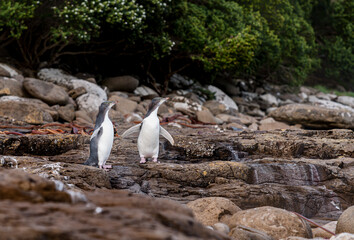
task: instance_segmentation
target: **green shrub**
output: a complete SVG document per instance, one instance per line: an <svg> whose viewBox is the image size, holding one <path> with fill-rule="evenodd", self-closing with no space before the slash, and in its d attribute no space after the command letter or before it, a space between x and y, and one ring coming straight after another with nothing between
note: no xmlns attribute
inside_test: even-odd
<svg viewBox="0 0 354 240"><path fill-rule="evenodd" d="M26 20L33 18L36 7L40 4L39 1L31 0L18 1L12 0L2 0L0 3L0 30L3 34L3 38L5 38L5 33L7 38L11 37L15 38L19 38L23 31L27 29Z"/></svg>
<svg viewBox="0 0 354 240"><path fill-rule="evenodd" d="M326 26L319 26L319 38L324 42L320 47L323 57L323 62L322 67L325 72L327 77L339 79L339 81L354 84L354 55L353 51L354 41L354 11L353 13L354 6L354 2L346 0L337 0L339 1L334 1L326 5L326 9L329 13ZM323 29L328 29L331 31L323 31Z"/></svg>

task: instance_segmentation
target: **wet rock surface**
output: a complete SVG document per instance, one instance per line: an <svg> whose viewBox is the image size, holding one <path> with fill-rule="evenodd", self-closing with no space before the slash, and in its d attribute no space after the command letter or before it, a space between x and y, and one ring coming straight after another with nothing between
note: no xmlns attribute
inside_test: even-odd
<svg viewBox="0 0 354 240"><path fill-rule="evenodd" d="M207 229L193 218L192 212L187 208L180 205L172 201L161 199L155 199L139 195L134 195L126 191L112 191L99 190L91 193L86 193L88 203L66 204L62 203L48 202L41 204L35 204L28 201L14 202L7 200L0 201L0 220L2 223L0 227L0 233L2 238L7 239L118 239L154 239L214 239L216 240L229 239L228 237L211 230Z"/></svg>
<svg viewBox="0 0 354 240"><path fill-rule="evenodd" d="M231 131L220 133L216 128L193 129L178 129L166 126L175 138L175 146L171 146L168 142L161 141L159 163L140 164L135 137L128 139L115 138L114 146L107 164L113 164L113 169L107 173L95 168L81 165L89 155L88 136L70 135L3 137L1 146L3 155L29 155L18 166L36 174L47 175L82 189L109 188L126 189L134 192L156 197L168 198L184 203L203 197L223 197L230 200L242 209L264 206L273 206L295 211L308 217L323 218L337 220L342 210L354 204L354 158L353 134L351 130L315 131L296 130L259 132L239 132ZM44 164L57 163L63 170L57 175L50 174L51 168L41 168ZM124 125L120 127L122 131L132 125ZM41 160L30 155L42 155ZM20 159L25 157L14 157Z"/></svg>
<svg viewBox="0 0 354 240"><path fill-rule="evenodd" d="M179 89L169 89L168 96L170 100L160 107L158 113L161 123L174 136L175 146L161 139L159 163L139 164L136 136L123 140L118 136L131 126L141 121L147 110L152 98L158 95L156 86L139 85L141 80L128 76L119 76L106 80L106 84L90 75L78 74L74 76L57 69L41 69L37 75L39 79L32 79L29 86L21 72L0 63L0 109L0 171L2 183L0 206L0 236L11 239L117 239L117 235L124 239L229 239L226 235L234 239L266 239L277 238L266 231L273 223L257 229L240 224L230 227L222 223L239 212L265 206L296 212L324 224L332 220L336 221L345 209L354 205L354 167L353 98L324 93L308 87L294 89L288 86L275 86L267 84L256 86L239 79L213 86L204 86L177 74L173 76L170 83ZM89 154L89 141L99 105L107 99L119 102L109 113L116 132L113 148L107 163L114 166L109 172L83 165ZM61 92L60 98L47 92L48 86ZM289 230L283 239L301 239L293 236ZM284 224L294 216L287 215L278 225ZM184 204L190 205L195 215L188 209ZM36 90L28 93L25 88ZM215 199L200 204L207 199Z"/></svg>

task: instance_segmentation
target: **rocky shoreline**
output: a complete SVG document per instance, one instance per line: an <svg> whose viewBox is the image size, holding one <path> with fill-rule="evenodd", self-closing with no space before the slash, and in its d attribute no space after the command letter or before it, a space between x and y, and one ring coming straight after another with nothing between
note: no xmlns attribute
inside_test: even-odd
<svg viewBox="0 0 354 240"><path fill-rule="evenodd" d="M23 77L19 71L5 64L0 64L0 119L1 123L0 146L1 161L0 216L4 223L0 228L0 235L8 239L117 239L117 235L122 239L307 239L318 237L329 239L330 235L291 212L296 212L322 225L331 224L326 227L336 234L343 232L354 233L354 209L354 98L321 93L311 88L302 87L298 93L285 92L286 87L267 86L250 89L240 81L224 92L215 86L201 86L176 74L170 84L177 90L168 94L171 100L160 108L159 115L164 126L176 139L173 147L163 139L160 144L160 163L139 164L136 142L136 138L122 139L119 134L141 120L151 99L158 95L153 89L139 85L139 81L131 76L118 77L105 79L99 87L93 78L82 79L67 74L57 69L42 69L38 74L38 79ZM98 109L97 103L105 100L116 101L118 105L109 113L117 132L109 162L114 168L108 172L82 165L89 155L89 139ZM216 100L207 100L205 93L213 93ZM346 238L341 235L334 239L351 239Z"/></svg>

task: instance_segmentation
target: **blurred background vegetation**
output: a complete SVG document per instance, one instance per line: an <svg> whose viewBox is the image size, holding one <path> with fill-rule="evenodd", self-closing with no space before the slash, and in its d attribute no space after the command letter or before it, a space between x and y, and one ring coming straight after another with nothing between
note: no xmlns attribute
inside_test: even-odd
<svg viewBox="0 0 354 240"><path fill-rule="evenodd" d="M23 68L34 72L42 67L59 67L72 73L87 72L104 77L120 74L133 74L153 84L160 83L162 91L167 89L169 78L175 73L181 73L201 82L211 82L217 79L231 80L239 78L297 85L307 83L331 85L340 84L348 90L354 90L354 56L353 52L354 40L354 0L348 0L157 0L34 0L0 0L0 47L2 56L7 56L17 60Z"/></svg>

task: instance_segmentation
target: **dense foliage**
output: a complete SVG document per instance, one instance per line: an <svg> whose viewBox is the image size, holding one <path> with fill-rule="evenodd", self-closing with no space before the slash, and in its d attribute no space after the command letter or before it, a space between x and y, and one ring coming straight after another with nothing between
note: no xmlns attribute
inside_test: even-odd
<svg viewBox="0 0 354 240"><path fill-rule="evenodd" d="M169 77L175 72L184 71L188 74L188 68L213 81L216 76L231 78L239 77L274 80L295 84L302 84L309 75L315 71L325 77L333 77L346 82L353 82L354 64L353 45L354 41L353 24L353 0L324 1L286 0L263 1L259 0L128 0L36 0L1 0L0 5L0 47L6 47L13 57L20 59L26 67L36 69L41 66L52 66L58 64L69 64L72 71L87 71L86 67L94 65L96 73L107 74L129 72L141 75L143 79L149 79L151 83L161 82L167 87ZM111 71L106 71L109 66Z"/></svg>

